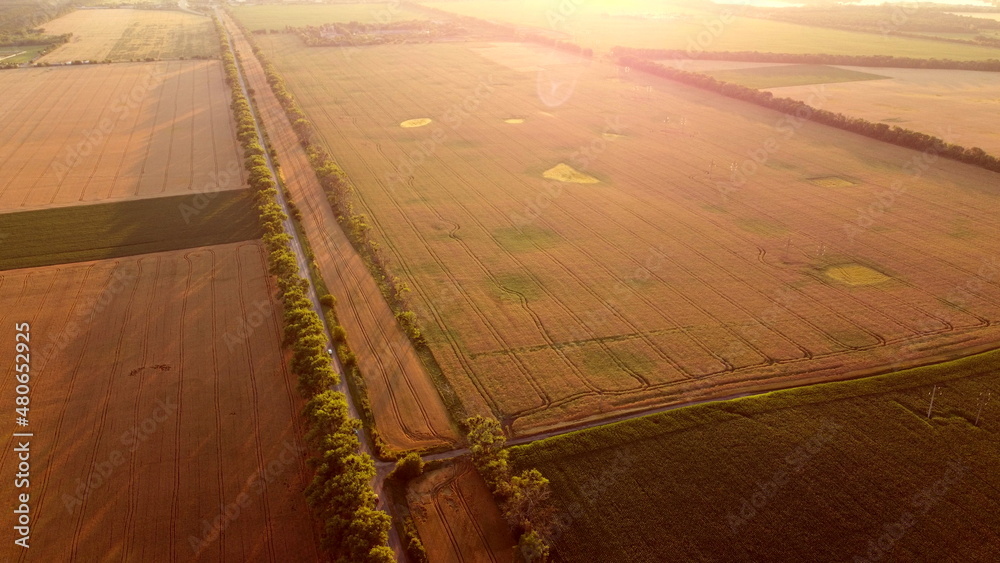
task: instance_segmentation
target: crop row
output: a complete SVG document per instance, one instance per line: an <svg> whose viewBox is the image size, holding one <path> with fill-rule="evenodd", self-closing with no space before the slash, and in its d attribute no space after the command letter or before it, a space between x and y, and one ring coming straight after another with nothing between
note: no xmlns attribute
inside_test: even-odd
<svg viewBox="0 0 1000 563"><path fill-rule="evenodd" d="M299 390L308 401L303 412L309 424L306 440L313 452L311 462L316 474L307 491L309 503L321 520L323 528L322 543L336 562L387 562L395 560L393 551L387 545L391 518L376 508L378 498L371 485L376 473L372 458L361 451L357 433L361 423L350 416L346 396L330 388L339 383L339 377L332 368L326 350L327 338L323 324L307 296L308 282L299 275L297 263L290 245L291 237L283 228L287 217L278 201L277 192L263 149L258 141L257 128L249 102L239 87L239 73L222 24L216 19L226 78L233 95L232 109L237 123L238 138L244 150L250 186L254 191L266 248L270 273L276 276L284 308L284 342L292 348L291 370L299 377Z"/></svg>

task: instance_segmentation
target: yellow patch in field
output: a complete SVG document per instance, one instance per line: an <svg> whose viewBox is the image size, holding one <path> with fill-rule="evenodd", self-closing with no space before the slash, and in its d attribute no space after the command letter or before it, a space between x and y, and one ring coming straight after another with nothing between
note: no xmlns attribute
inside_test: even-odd
<svg viewBox="0 0 1000 563"><path fill-rule="evenodd" d="M578 171L566 164L561 163L544 172L543 177L563 182L572 183L589 184L600 183L598 179Z"/></svg>
<svg viewBox="0 0 1000 563"><path fill-rule="evenodd" d="M830 267L825 270L825 275L830 279L853 286L864 286L881 284L893 279L873 269L857 264L845 264Z"/></svg>
<svg viewBox="0 0 1000 563"><path fill-rule="evenodd" d="M404 128L414 128L426 126L432 122L432 119L428 118L419 118L415 119L406 120L399 125Z"/></svg>
<svg viewBox="0 0 1000 563"><path fill-rule="evenodd" d="M525 119L521 118L507 118L509 119L504 119L504 122L510 124L519 124L524 123Z"/></svg>
<svg viewBox="0 0 1000 563"><path fill-rule="evenodd" d="M603 133L602 135L604 139L609 140L616 140L625 138L626 136L624 135L612 133Z"/></svg>
<svg viewBox="0 0 1000 563"><path fill-rule="evenodd" d="M808 180L812 183L819 186L829 188L837 188L854 186L857 183L838 176L827 176L823 177L809 178Z"/></svg>

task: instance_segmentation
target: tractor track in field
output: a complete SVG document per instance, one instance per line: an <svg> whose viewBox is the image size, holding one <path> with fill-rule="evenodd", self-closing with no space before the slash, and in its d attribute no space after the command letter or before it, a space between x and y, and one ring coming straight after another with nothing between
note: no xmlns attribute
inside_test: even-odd
<svg viewBox="0 0 1000 563"><path fill-rule="evenodd" d="M136 466L137 460L135 456L130 456L127 484L127 500L125 518L125 535L129 537L133 536L136 520L136 514L138 507L139 488L136 483L137 479ZM156 282L159 276L162 263L160 257L155 257L155 268L151 279L149 293L146 306L142 318L147 320L152 318L151 313L155 298ZM139 373L137 377L138 381L132 411L132 428L136 428L140 424L139 415L144 379L143 374ZM147 358L151 323L145 322L143 326L143 335L140 346L138 365L143 366L147 364ZM129 552L130 544L125 544L123 559L129 559ZM119 365L116 358L115 366Z"/></svg>
<svg viewBox="0 0 1000 563"><path fill-rule="evenodd" d="M261 475L265 471L267 462L264 458L261 427L260 403L258 395L257 374L257 368L254 363L253 354L248 352L246 369L250 384L251 396L251 420L253 428L253 438L257 470ZM268 479L260 479L262 491L259 495L262 503L262 516L267 525L265 527L265 544L268 550L271 561L277 561L274 544L271 521L272 521L267 492L268 488ZM238 297L237 301L241 314L241 319L250 319L244 293L245 288L243 267L239 249L234 254L236 266Z"/></svg>

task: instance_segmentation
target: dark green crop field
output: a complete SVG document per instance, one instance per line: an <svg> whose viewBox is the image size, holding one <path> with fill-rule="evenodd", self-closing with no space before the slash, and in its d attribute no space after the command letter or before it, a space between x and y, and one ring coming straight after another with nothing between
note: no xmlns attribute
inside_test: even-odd
<svg viewBox="0 0 1000 563"><path fill-rule="evenodd" d="M1000 555L1000 474L994 461L1000 456L1000 352L996 351L948 363L863 380L828 384L676 410L545 440L512 450L517 468L537 467L551 480L564 529L554 536L559 561L649 562L658 561L996 561ZM928 419L932 392L935 404Z"/></svg>
<svg viewBox="0 0 1000 563"><path fill-rule="evenodd" d="M185 195L0 214L0 270L4 270L110 258L228 243L260 238L261 234L251 196L244 189L195 195Z"/></svg>

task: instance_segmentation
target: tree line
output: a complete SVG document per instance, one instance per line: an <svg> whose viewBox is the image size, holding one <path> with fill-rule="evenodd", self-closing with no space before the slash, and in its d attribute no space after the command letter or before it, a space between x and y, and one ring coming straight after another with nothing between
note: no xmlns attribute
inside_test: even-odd
<svg viewBox="0 0 1000 563"><path fill-rule="evenodd" d="M247 35L254 53L263 66L267 81L283 109L305 150L316 175L327 196L327 200L340 226L354 247L360 254L392 310L399 325L418 349L429 351L416 314L412 309L408 294L411 290L406 282L392 273L389 259L379 242L375 240L370 221L366 214L357 212L353 203L353 187L346 174L317 139L315 129L299 106L276 69ZM448 405L453 409L458 407Z"/></svg>
<svg viewBox="0 0 1000 563"><path fill-rule="evenodd" d="M618 59L619 64L662 77L752 103L798 117L863 135L874 139L917 150L928 151L943 157L970 164L995 172L1000 172L1000 160L977 147L968 148L947 142L938 137L896 126L890 126L884 123L872 122L862 118L851 118L842 114L815 108L803 102L789 98L775 98L772 93L718 80L710 76L667 67L648 60L627 56Z"/></svg>
<svg viewBox="0 0 1000 563"><path fill-rule="evenodd" d="M611 51L614 56L621 57L627 56L648 59L696 59L803 64L817 64L895 68L942 69L1000 72L1000 60L992 59L973 61L960 61L948 59L898 57L887 55L848 55L779 53L751 51L719 51L692 53L684 50L662 49L639 49L617 46Z"/></svg>
<svg viewBox="0 0 1000 563"><path fill-rule="evenodd" d="M976 18L952 14L944 10L928 6L917 6L913 3L899 4L886 4L877 6L856 6L842 5L771 8L755 8L752 13L756 16L804 25L870 32L882 32L888 29L907 32L969 33L984 30L1000 29L1000 22L984 18Z"/></svg>
<svg viewBox="0 0 1000 563"><path fill-rule="evenodd" d="M502 37L516 41L531 42L570 52L591 59L594 55L593 49L583 47L572 42L562 40L510 24L487 20L471 16L460 15L436 8L410 2L403 2L404 5L412 9L427 12L439 17L445 17L467 26L490 30L498 34Z"/></svg>
<svg viewBox="0 0 1000 563"><path fill-rule="evenodd" d="M231 51L221 21L215 20L221 48L226 81L232 92L231 106L237 125L237 135L244 152L245 166L264 234L262 238L268 253L269 272L275 276L283 305L284 341L292 349L291 370L299 377L298 390L308 400L303 412L308 428L305 439L312 453L309 461L315 476L306 491L308 502L322 523L322 545L337 563L386 563L395 561L394 552L387 546L391 519L386 513L377 509L378 498L371 484L376 472L372 458L361 451L358 433L361 423L350 416L346 396L330 389L339 383L339 376L332 368L326 350L326 337L324 327L307 294L308 282L299 275L297 263L290 244L292 237L285 231L284 223L287 218L277 198L278 193L267 164L264 148L260 145L250 103L240 89L236 59Z"/></svg>
<svg viewBox="0 0 1000 563"><path fill-rule="evenodd" d="M549 539L554 531L556 513L551 501L551 489L549 481L536 469L525 470L515 475L509 467L509 453L506 447L506 438L498 420L477 415L466 419L467 439L474 464L495 497L505 518L518 540L518 547L523 558L529 563L546 562L552 553Z"/></svg>

